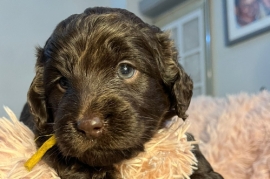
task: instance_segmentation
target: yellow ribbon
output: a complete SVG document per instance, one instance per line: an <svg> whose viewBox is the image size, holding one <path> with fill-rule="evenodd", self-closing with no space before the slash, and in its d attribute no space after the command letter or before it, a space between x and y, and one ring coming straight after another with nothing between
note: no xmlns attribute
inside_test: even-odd
<svg viewBox="0 0 270 179"><path fill-rule="evenodd" d="M34 166L39 162L46 152L56 144L56 140L55 135L52 135L48 140L43 143L43 144L31 158L26 161L24 165L28 171L31 171Z"/></svg>

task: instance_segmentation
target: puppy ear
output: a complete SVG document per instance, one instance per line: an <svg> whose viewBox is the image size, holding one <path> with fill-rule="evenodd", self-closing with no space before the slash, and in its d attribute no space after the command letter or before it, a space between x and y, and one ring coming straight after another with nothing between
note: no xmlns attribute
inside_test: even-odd
<svg viewBox="0 0 270 179"><path fill-rule="evenodd" d="M159 41L160 47L158 54L159 54L158 60L158 64L160 72L160 75L165 85L170 90L171 110L179 117L185 120L187 117L186 112L189 106L192 95L193 83L190 77L186 74L184 70L178 62L178 54L173 42L169 37L167 33L162 32L157 35Z"/></svg>
<svg viewBox="0 0 270 179"><path fill-rule="evenodd" d="M43 80L43 73L44 69L42 60L43 58L43 49L40 47L36 47L37 52L36 57L37 55L36 70L36 74L31 84L30 88L28 92L28 104L30 108L30 110L34 118L34 121L36 126L38 130L42 130L42 129L45 124L47 120L47 114L46 107L45 94Z"/></svg>
<svg viewBox="0 0 270 179"><path fill-rule="evenodd" d="M185 120L187 117L186 112L189 106L193 92L192 91L193 87L193 83L190 77L186 74L182 68L183 67L178 67L179 72L178 75L178 76L173 85L173 89L172 91L174 98L175 96L173 107L175 108L176 112L177 115L181 118Z"/></svg>

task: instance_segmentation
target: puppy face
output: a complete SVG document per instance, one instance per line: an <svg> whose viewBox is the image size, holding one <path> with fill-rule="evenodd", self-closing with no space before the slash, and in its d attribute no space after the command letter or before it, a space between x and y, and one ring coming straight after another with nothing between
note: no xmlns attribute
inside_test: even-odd
<svg viewBox="0 0 270 179"><path fill-rule="evenodd" d="M134 156L138 152L143 151L143 144L150 139L161 126L167 113L172 113L184 118L192 93L192 82L182 69L177 62L177 54L172 43L166 35L157 28L144 23L134 15L124 10L100 8L88 9L82 14L74 15L63 21L58 25L44 47L38 49L36 68L36 74L28 94L28 102L35 120L37 136L55 133L57 140L57 146L62 155L68 157L74 157L91 166L106 166Z"/></svg>

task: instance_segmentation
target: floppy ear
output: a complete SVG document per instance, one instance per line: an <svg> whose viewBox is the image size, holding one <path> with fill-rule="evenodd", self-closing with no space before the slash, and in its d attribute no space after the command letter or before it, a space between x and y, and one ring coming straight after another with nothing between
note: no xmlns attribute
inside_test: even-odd
<svg viewBox="0 0 270 179"><path fill-rule="evenodd" d="M158 51L159 56L158 59L158 65L160 72L161 77L164 83L170 91L171 109L179 117L185 120L187 117L186 112L189 106L192 95L193 83L190 77L186 74L184 70L178 62L178 54L176 49L172 40L169 39L169 34L161 32L157 34L157 39L158 37L160 47Z"/></svg>
<svg viewBox="0 0 270 179"><path fill-rule="evenodd" d="M43 58L43 49L39 47L37 47L37 52L36 57L37 55L36 70L36 74L31 84L30 88L28 92L28 104L30 108L31 114L32 114L34 118L34 122L37 128L37 129L41 131L47 120L47 115L46 106L45 95L43 79L43 75L44 69L42 60Z"/></svg>
<svg viewBox="0 0 270 179"><path fill-rule="evenodd" d="M192 93L193 87L193 83L190 77L186 74L182 68L183 67L177 67L178 69L178 76L174 82L173 87L172 93L175 98L174 104L173 104L176 110L176 114L180 117L185 120L187 117L186 112L189 106L193 92Z"/></svg>

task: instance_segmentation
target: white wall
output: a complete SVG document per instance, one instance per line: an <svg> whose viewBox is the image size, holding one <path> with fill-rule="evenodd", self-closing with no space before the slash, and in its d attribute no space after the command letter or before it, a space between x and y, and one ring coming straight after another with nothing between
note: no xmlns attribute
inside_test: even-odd
<svg viewBox="0 0 270 179"><path fill-rule="evenodd" d="M35 53L35 49L34 47L38 45L43 46L45 42L50 35L57 24L62 20L75 13L82 13L87 7L100 6L108 6L125 8L138 14L138 0L111 0L72 0L68 1L64 0L39 0L41 1L33 0L22 1L12 0L0 1L0 117L6 115L2 107L4 105L10 107L18 117L24 104L26 101L26 95L30 84L34 76Z"/></svg>
<svg viewBox="0 0 270 179"><path fill-rule="evenodd" d="M223 4L221 0L210 0L211 4L212 45L212 51L214 67L214 88L216 96L223 96L227 94L232 94L239 93L243 91L251 93L255 93L259 91L262 86L263 86L270 90L270 32L268 32L237 44L229 47L225 46L224 36L225 30L223 15Z"/></svg>

